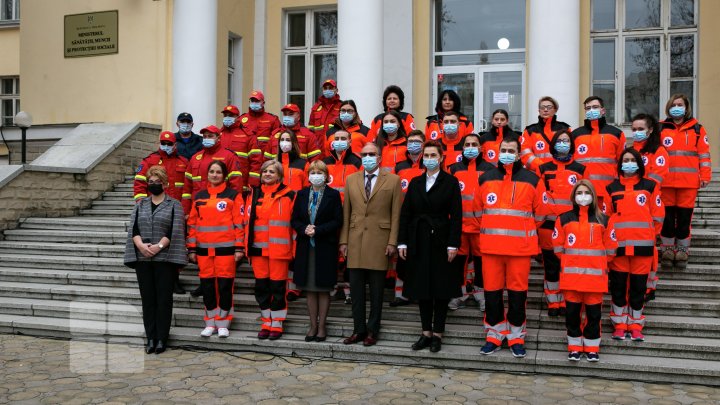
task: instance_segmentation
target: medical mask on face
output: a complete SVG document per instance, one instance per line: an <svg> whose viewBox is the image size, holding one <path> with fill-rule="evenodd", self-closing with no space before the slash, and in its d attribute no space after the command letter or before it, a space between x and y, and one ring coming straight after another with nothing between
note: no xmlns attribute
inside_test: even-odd
<svg viewBox="0 0 720 405"><path fill-rule="evenodd" d="M566 142L557 142L554 147L555 151L562 154L569 153L570 149L570 143Z"/></svg>
<svg viewBox="0 0 720 405"><path fill-rule="evenodd" d="M325 184L326 177L325 174L310 174L309 176L309 180L312 185L316 186L320 186L324 184Z"/></svg>
<svg viewBox="0 0 720 405"><path fill-rule="evenodd" d="M635 174L639 169L637 162L623 162L621 166L621 170L626 174L631 175L631 174Z"/></svg>
<svg viewBox="0 0 720 405"><path fill-rule="evenodd" d="M669 113L671 117L675 118L679 118L684 116L685 114L685 107L679 106L675 106L670 108Z"/></svg>
<svg viewBox="0 0 720 405"><path fill-rule="evenodd" d="M600 110L601 109L591 109L586 111L585 115L587 120L596 120L600 119L602 114Z"/></svg>
<svg viewBox="0 0 720 405"><path fill-rule="evenodd" d="M148 185L148 191L152 194L156 196L162 194L164 190L163 184L159 184L153 183Z"/></svg>
<svg viewBox="0 0 720 405"><path fill-rule="evenodd" d="M283 116L282 118L282 122L284 126L289 127L291 127L295 125L295 117L291 116Z"/></svg>
<svg viewBox="0 0 720 405"><path fill-rule="evenodd" d="M216 139L204 138L203 137L202 146L206 148L210 148L216 145Z"/></svg>
<svg viewBox="0 0 720 405"><path fill-rule="evenodd" d="M322 93L325 98L329 99L335 96L335 91L333 90L323 90Z"/></svg>
<svg viewBox="0 0 720 405"><path fill-rule="evenodd" d="M578 205L583 206L589 206L593 201L593 196L589 194L583 194L579 195L575 195L575 201Z"/></svg>
<svg viewBox="0 0 720 405"><path fill-rule="evenodd" d="M383 130L388 134L395 134L398 130L398 125L394 123L384 123L383 126Z"/></svg>
<svg viewBox="0 0 720 405"><path fill-rule="evenodd" d="M648 137L648 135L646 131L637 131L633 133L634 141L638 141L640 142L645 141Z"/></svg>
<svg viewBox="0 0 720 405"><path fill-rule="evenodd" d="M174 146L168 145L160 145L159 149L169 155L171 155L173 151Z"/></svg>
<svg viewBox="0 0 720 405"><path fill-rule="evenodd" d="M423 159L423 164L429 171L433 171L437 169L439 166L439 159Z"/></svg>
<svg viewBox="0 0 720 405"><path fill-rule="evenodd" d="M235 118L233 117L224 117L223 120L223 124L225 127L229 127L233 125L235 121Z"/></svg>
<svg viewBox="0 0 720 405"><path fill-rule="evenodd" d="M458 130L458 125L456 124L444 124L443 129L444 129L444 133L449 135L453 135L457 134Z"/></svg>
<svg viewBox="0 0 720 405"><path fill-rule="evenodd" d="M499 162L504 165L506 165L514 163L516 159L516 155L512 153L505 152L501 152L499 155Z"/></svg>
<svg viewBox="0 0 720 405"><path fill-rule="evenodd" d="M348 149L348 142L344 140L336 140L332 142L332 146L335 151L338 152L342 152Z"/></svg>
<svg viewBox="0 0 720 405"><path fill-rule="evenodd" d="M262 110L262 104L259 102L250 102L249 105L250 110L257 112L261 110Z"/></svg>
<svg viewBox="0 0 720 405"><path fill-rule="evenodd" d="M288 153L292 148L292 142L288 141L280 141L279 144L280 150L284 153Z"/></svg>
<svg viewBox="0 0 720 405"><path fill-rule="evenodd" d="M180 123L179 126L179 132L185 134L189 133L191 130L191 124L187 123Z"/></svg>
<svg viewBox="0 0 720 405"><path fill-rule="evenodd" d="M353 114L349 113L341 112L339 116L341 120L343 123L347 123L351 122L353 118Z"/></svg>
<svg viewBox="0 0 720 405"><path fill-rule="evenodd" d="M366 156L362 157L362 164L366 171L370 172L374 170L377 166L378 165L377 158L376 156Z"/></svg>
<svg viewBox="0 0 720 405"><path fill-rule="evenodd" d="M475 159L479 156L480 153L478 148L476 147L468 147L463 149L463 156L470 160Z"/></svg>
<svg viewBox="0 0 720 405"><path fill-rule="evenodd" d="M412 154L410 155L415 155L419 154L422 150L422 143L420 142L408 142L407 147L408 153Z"/></svg>

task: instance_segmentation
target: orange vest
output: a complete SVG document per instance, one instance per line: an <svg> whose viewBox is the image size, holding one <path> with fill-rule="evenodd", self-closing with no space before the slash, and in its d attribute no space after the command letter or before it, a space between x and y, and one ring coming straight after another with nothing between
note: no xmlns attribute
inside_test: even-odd
<svg viewBox="0 0 720 405"><path fill-rule="evenodd" d="M169 187L165 191L167 195L181 202L185 213L189 212L191 201L189 194L185 199L183 196L183 191L186 179L185 175L188 161L184 157L180 156L176 152L172 155L168 155L162 151L158 151L152 153L141 162L136 171L133 187L135 201L148 196L148 187L146 174L149 168L156 165L160 165L164 167L168 176Z"/></svg>
<svg viewBox="0 0 720 405"><path fill-rule="evenodd" d="M624 133L618 128L606 124L605 117L598 120L585 120L585 125L574 130L571 135L573 139L576 150L574 154L575 161L586 166L585 177L591 181L599 196L606 197L606 186L617 178L617 163L626 145L626 139Z"/></svg>
<svg viewBox="0 0 720 405"><path fill-rule="evenodd" d="M564 162L560 162L552 158L551 160L539 166L538 170L546 188L547 198L544 207L545 221L541 227L542 232L548 232L554 229L556 219L562 214L573 208L572 198L572 190L576 183L583 178L585 170L584 166L574 161ZM543 233L545 236L540 238L541 248L549 250L553 248L551 239L547 238L547 234Z"/></svg>
<svg viewBox="0 0 720 405"><path fill-rule="evenodd" d="M680 188L699 188L701 180L707 182L711 180L712 171L708 137L703 126L699 124L694 117L679 126L675 125L671 119L662 122L661 141L669 156L669 172L663 183L663 187Z"/></svg>
<svg viewBox="0 0 720 405"><path fill-rule="evenodd" d="M216 187L210 187L197 193L188 217L188 230L187 247L201 256L224 256L233 255L237 251L243 249L245 245L244 220L244 206L241 193L236 190L227 187L225 182Z"/></svg>
<svg viewBox="0 0 720 405"><path fill-rule="evenodd" d="M645 177L655 181L659 186L663 184L665 178L667 178L669 171L669 157L667 152L664 147L660 146L653 152L651 151L647 151L643 154L641 151L647 141L633 143L633 148L639 152L641 152L645 170Z"/></svg>
<svg viewBox="0 0 720 405"><path fill-rule="evenodd" d="M359 125L353 125L344 129L346 131L350 134L350 148L353 153L359 156L362 148L368 143L367 136L369 129L361 124ZM336 121L336 125L334 127L327 131L327 138L325 146L327 152L326 157L332 153L332 143L335 139L334 133L341 128Z"/></svg>
<svg viewBox="0 0 720 405"><path fill-rule="evenodd" d="M427 122L425 132L426 140L442 140L444 137L444 133L441 114L437 114L432 116L426 117ZM473 125L466 116L461 114L458 118L458 138L462 138L468 134L473 133L474 129Z"/></svg>
<svg viewBox="0 0 720 405"><path fill-rule="evenodd" d="M569 128L571 127L563 122L557 121L555 114L552 119L544 120L538 116L538 122L527 126L524 131L521 140L521 159L526 168L537 172L538 167L544 163L552 160L552 153L550 145L556 131Z"/></svg>
<svg viewBox="0 0 720 405"><path fill-rule="evenodd" d="M446 171L450 166L463 160L463 145L462 143L463 137L459 136L452 140L447 138L443 136L441 142L443 146L444 152L444 162L443 167Z"/></svg>
<svg viewBox="0 0 720 405"><path fill-rule="evenodd" d="M367 135L368 141L373 142L376 138L379 132L382 127L382 119L386 113L381 113L376 116L373 120L371 124L370 130ZM405 130L405 133L408 134L412 131L416 129L414 121L414 117L410 113L399 111L402 120L402 124Z"/></svg>
<svg viewBox="0 0 720 405"><path fill-rule="evenodd" d="M283 184L289 186L291 190L297 192L309 184L307 174L307 170L308 164L306 160L286 153L280 153L278 159L283 167Z"/></svg>
<svg viewBox="0 0 720 405"><path fill-rule="evenodd" d="M248 227L248 233L246 249L249 255L253 255L253 252L258 252L260 256L271 257L275 259L292 260L294 251L294 232L291 226L291 219L295 194L290 188L283 184L279 184L272 186L263 186L254 188L248 199L247 206L252 208L247 209L245 214Z"/></svg>
<svg viewBox="0 0 720 405"><path fill-rule="evenodd" d="M664 208L660 195L660 187L653 181L646 178L639 179L639 176L623 177L614 181L607 187L607 191L610 196L612 203L608 208L613 213L609 220L617 232L618 249L617 256L654 256L656 235L660 233L665 215Z"/></svg>
<svg viewBox="0 0 720 405"><path fill-rule="evenodd" d="M346 150L339 158L334 150L330 155L323 160L328 169L329 179L328 186L340 192L341 200L344 203L345 186L348 176L360 170L362 165L361 159L356 155L350 151Z"/></svg>
<svg viewBox="0 0 720 405"><path fill-rule="evenodd" d="M406 194L409 184L412 179L421 175L424 173L424 166L422 166L422 157L419 157L417 162L413 162L409 155L406 160L400 162L396 165L394 169L394 173L400 177L400 181L402 192Z"/></svg>
<svg viewBox="0 0 720 405"><path fill-rule="evenodd" d="M381 170L392 172L397 164L406 158L407 148L407 138L403 137L399 137L392 141L387 141L382 150L382 159L380 163Z"/></svg>
<svg viewBox="0 0 720 405"><path fill-rule="evenodd" d="M210 163L216 160L223 161L227 167L228 171L227 182L234 189L239 192L243 192L243 178L238 157L233 151L224 148L218 143L211 148L206 148L192 156L188 163L187 170L185 173L186 179L183 191L183 198L190 198L194 199L198 192L207 188L207 175Z"/></svg>
<svg viewBox="0 0 720 405"><path fill-rule="evenodd" d="M480 229L482 212L477 197L477 190L479 187L479 177L487 171L495 169L493 165L484 161L479 157L474 160L470 160L463 158L458 162L450 165L448 171L458 179L461 192L462 208L463 215L462 222L462 233L479 233Z"/></svg>
<svg viewBox="0 0 720 405"><path fill-rule="evenodd" d="M516 134L513 130L506 127L491 127L490 130L481 134L480 139L482 156L484 160L496 166L498 165L499 153L500 144L505 134Z"/></svg>

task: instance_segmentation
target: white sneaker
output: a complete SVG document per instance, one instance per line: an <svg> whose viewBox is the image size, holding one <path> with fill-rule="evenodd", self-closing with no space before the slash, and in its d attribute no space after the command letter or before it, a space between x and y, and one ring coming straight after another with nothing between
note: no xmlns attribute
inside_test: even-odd
<svg viewBox="0 0 720 405"><path fill-rule="evenodd" d="M215 328L213 327L207 327L205 328L204 328L200 335L203 337L210 337L213 333L215 330Z"/></svg>
<svg viewBox="0 0 720 405"><path fill-rule="evenodd" d="M229 330L226 328L222 328L222 327L218 329L218 336L221 338L225 338L229 337Z"/></svg>
<svg viewBox="0 0 720 405"><path fill-rule="evenodd" d="M465 303L459 298L452 298L448 304L448 309L453 311L465 307Z"/></svg>

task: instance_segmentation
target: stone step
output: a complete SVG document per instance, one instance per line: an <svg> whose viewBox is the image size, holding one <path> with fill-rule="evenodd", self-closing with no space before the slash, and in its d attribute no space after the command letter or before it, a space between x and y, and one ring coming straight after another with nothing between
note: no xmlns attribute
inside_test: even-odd
<svg viewBox="0 0 720 405"><path fill-rule="evenodd" d="M34 256L50 255L71 256L77 256L81 254L85 257L111 257L116 258L118 264L122 264L122 260L124 249L123 245L74 244L66 243L37 242L29 241L7 241L0 241L0 254L6 254L23 255L27 256L25 260L29 262L35 260Z"/></svg>
<svg viewBox="0 0 720 405"><path fill-rule="evenodd" d="M130 200L131 202L134 198L134 194L132 190L126 191L111 191L103 193L103 200L119 200L126 201Z"/></svg>
<svg viewBox="0 0 720 405"><path fill-rule="evenodd" d="M48 242L92 244L107 245L117 244L124 245L127 239L128 235L127 231L115 231L59 230L21 229L5 230L5 239L11 241L33 241L44 240Z"/></svg>
<svg viewBox="0 0 720 405"><path fill-rule="evenodd" d="M105 200L94 200L91 207L104 208L131 208L136 204L131 198L126 200L119 201Z"/></svg>
<svg viewBox="0 0 720 405"><path fill-rule="evenodd" d="M94 231L98 230L117 231L126 231L129 222L129 218L125 220L111 220L82 217L68 217L64 218L24 218L20 220L19 228L24 229L63 230L77 230Z"/></svg>
<svg viewBox="0 0 720 405"><path fill-rule="evenodd" d="M129 219L132 210L129 208L125 209L83 209L79 211L82 216L99 216L106 217L115 218L119 217Z"/></svg>

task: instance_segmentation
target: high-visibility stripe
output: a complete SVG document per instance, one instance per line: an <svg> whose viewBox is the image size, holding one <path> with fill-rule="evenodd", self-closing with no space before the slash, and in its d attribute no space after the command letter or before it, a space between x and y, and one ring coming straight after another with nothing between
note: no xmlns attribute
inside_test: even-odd
<svg viewBox="0 0 720 405"><path fill-rule="evenodd" d="M602 276L604 271L603 269L592 268L578 267L565 267L563 270L564 273L569 274L590 275L595 276Z"/></svg>
<svg viewBox="0 0 720 405"><path fill-rule="evenodd" d="M260 178L260 174L256 172L251 172L253 171L249 172L249 176L252 177Z"/></svg>
<svg viewBox="0 0 720 405"><path fill-rule="evenodd" d="M690 245L690 238L685 238L687 239L677 239L676 243L678 247L689 247Z"/></svg>
<svg viewBox="0 0 720 405"><path fill-rule="evenodd" d="M219 232L228 231L232 229L231 227L227 226L198 226L197 229L198 232Z"/></svg>
<svg viewBox="0 0 720 405"><path fill-rule="evenodd" d="M545 280L544 283L544 289L550 291L558 291L559 289L559 281L553 282L552 282Z"/></svg>
<svg viewBox="0 0 720 405"><path fill-rule="evenodd" d="M700 167L711 167L711 163L709 162L701 162L700 165Z"/></svg>
<svg viewBox="0 0 720 405"><path fill-rule="evenodd" d="M261 137L259 135L256 139L259 141L269 141L270 138L268 137Z"/></svg>
<svg viewBox="0 0 720 405"><path fill-rule="evenodd" d="M182 199L189 199L191 198L191 194L187 193L183 193L182 195Z"/></svg>
<svg viewBox="0 0 720 405"><path fill-rule="evenodd" d="M192 174L189 172L185 172L185 177L188 178L192 179Z"/></svg>
<svg viewBox="0 0 720 405"><path fill-rule="evenodd" d="M461 195L461 199L464 200L472 200L474 199L474 195Z"/></svg>
<svg viewBox="0 0 720 405"><path fill-rule="evenodd" d="M572 205L572 202L568 199L553 199L553 202L558 205Z"/></svg>
<svg viewBox="0 0 720 405"><path fill-rule="evenodd" d="M313 157L320 154L321 152L321 151L317 149L312 151L311 151L306 155L309 157Z"/></svg>
<svg viewBox="0 0 720 405"><path fill-rule="evenodd" d="M228 174L228 178L240 176L242 176L242 172L238 171L233 171Z"/></svg>
<svg viewBox="0 0 720 405"><path fill-rule="evenodd" d="M535 155L536 157L545 159L546 158L551 158L552 156L552 154L550 153L539 153Z"/></svg>
<svg viewBox="0 0 720 405"><path fill-rule="evenodd" d="M555 246L553 249L554 253L564 253L564 248L561 246Z"/></svg>
<svg viewBox="0 0 720 405"><path fill-rule="evenodd" d="M650 246L651 247L655 245L655 241L641 240L626 240L624 241L618 241L618 246L621 247L631 246L646 247Z"/></svg>
<svg viewBox="0 0 720 405"><path fill-rule="evenodd" d="M532 154L532 150L530 149L523 149L520 154L522 156L524 156L528 154Z"/></svg>
<svg viewBox="0 0 720 405"><path fill-rule="evenodd" d="M146 176L139 175L135 175L134 179L136 180L145 181L146 183L147 179Z"/></svg>
<svg viewBox="0 0 720 405"><path fill-rule="evenodd" d="M147 194L143 193L137 193L139 194L135 194L134 199L138 200L136 199L147 197Z"/></svg>
<svg viewBox="0 0 720 405"><path fill-rule="evenodd" d="M533 155L532 155L528 158L527 165L529 165L537 158Z"/></svg>
<svg viewBox="0 0 720 405"><path fill-rule="evenodd" d="M481 234L492 235L497 235L519 237L529 237L537 235L537 231L533 229L534 230L527 231L519 230L497 229L483 228L485 229L481 229Z"/></svg>
<svg viewBox="0 0 720 405"><path fill-rule="evenodd" d="M261 150L259 149L250 149L249 152L250 155L255 154L261 153Z"/></svg>
<svg viewBox="0 0 720 405"><path fill-rule="evenodd" d="M567 336L568 347L569 346L583 347L583 338L582 336L578 337L575 337Z"/></svg>
<svg viewBox="0 0 720 405"><path fill-rule="evenodd" d="M197 243L197 242L196 238L188 238L187 241L188 244L193 244Z"/></svg>
<svg viewBox="0 0 720 405"><path fill-rule="evenodd" d="M203 181L202 180L202 176L192 176L191 178L193 182Z"/></svg>
<svg viewBox="0 0 720 405"><path fill-rule="evenodd" d="M463 218L480 218L482 215L482 211L471 211L469 212L463 212L462 215Z"/></svg>
<svg viewBox="0 0 720 405"><path fill-rule="evenodd" d="M652 217L654 221L659 223L664 222L664 217Z"/></svg>
<svg viewBox="0 0 720 405"><path fill-rule="evenodd" d="M264 156L269 159L275 159L277 156L278 155L267 152L264 152Z"/></svg>
<svg viewBox="0 0 720 405"><path fill-rule="evenodd" d="M538 214L539 215L535 215L534 218L536 222L540 222L544 221L546 217L544 215Z"/></svg>
<svg viewBox="0 0 720 405"><path fill-rule="evenodd" d="M606 254L604 249L585 249L569 248L565 249L565 253L569 255L587 256L591 256L596 257L605 256Z"/></svg>
<svg viewBox="0 0 720 405"><path fill-rule="evenodd" d="M511 342L509 343L513 345L512 340L519 339L524 339L524 338L526 334L526 330L525 323L524 324L520 326L516 326L509 323L508 324L509 328L509 332L507 335L507 339Z"/></svg>
<svg viewBox="0 0 720 405"><path fill-rule="evenodd" d="M269 226L261 225L260 226L256 226L255 225L254 230L259 232L264 231L269 231Z"/></svg>
<svg viewBox="0 0 720 405"><path fill-rule="evenodd" d="M606 251L605 252L607 256L612 256L616 254L616 249L606 249Z"/></svg>
<svg viewBox="0 0 720 405"><path fill-rule="evenodd" d="M258 248L266 248L270 245L266 242L254 242L253 245L253 247Z"/></svg>
<svg viewBox="0 0 720 405"><path fill-rule="evenodd" d="M270 220L269 223L270 226L276 226L287 227L291 226L290 221Z"/></svg>
<svg viewBox="0 0 720 405"><path fill-rule="evenodd" d="M612 164L616 164L617 162L616 160L612 158L596 157L589 157L587 158L579 158L575 160L579 163L589 163Z"/></svg>
<svg viewBox="0 0 720 405"><path fill-rule="evenodd" d="M184 182L176 182L173 184L177 187L182 187L184 186Z"/></svg>
<svg viewBox="0 0 720 405"><path fill-rule="evenodd" d="M671 150L667 151L669 156L685 156L694 157L698 156L698 152L696 151L688 151L674 150Z"/></svg>
<svg viewBox="0 0 720 405"><path fill-rule="evenodd" d="M238 157L246 158L248 157L248 153L237 151L235 152Z"/></svg>
<svg viewBox="0 0 720 405"><path fill-rule="evenodd" d="M269 241L270 243L282 245L288 245L292 242L291 241L290 239L280 238L270 238Z"/></svg>
<svg viewBox="0 0 720 405"><path fill-rule="evenodd" d="M601 340L600 338L595 339L591 339L583 338L583 345L584 347L586 352L597 352L599 349L600 344Z"/></svg>
<svg viewBox="0 0 720 405"><path fill-rule="evenodd" d="M509 209L505 209L499 208L497 209L484 209L482 214L493 215L501 215L512 216L516 217L529 218L534 215L530 212L521 210Z"/></svg>
<svg viewBox="0 0 720 405"><path fill-rule="evenodd" d="M614 224L615 229L641 228L650 228L653 226L647 222L639 222L641 221L634 222L630 221L632 222L619 222Z"/></svg>
<svg viewBox="0 0 720 405"><path fill-rule="evenodd" d="M698 173L698 169L696 168L673 167L672 167L670 167L669 172L682 173Z"/></svg>
<svg viewBox="0 0 720 405"><path fill-rule="evenodd" d="M647 176L650 178L658 182L658 183L662 183L663 181L663 177L655 173L651 173Z"/></svg>
<svg viewBox="0 0 720 405"><path fill-rule="evenodd" d="M697 156L701 159L709 159L711 158L711 154L709 153L702 153Z"/></svg>
<svg viewBox="0 0 720 405"><path fill-rule="evenodd" d="M233 241L229 241L231 242L222 242L212 243L206 242L198 243L197 247L202 248L211 248L230 247L234 247L235 245Z"/></svg>
<svg viewBox="0 0 720 405"><path fill-rule="evenodd" d="M593 174L588 177L589 180L612 181L613 179L614 181L616 177L615 176L607 175Z"/></svg>
<svg viewBox="0 0 720 405"><path fill-rule="evenodd" d="M558 303L563 301L563 294L561 294L557 293L559 294L546 294L546 298L548 303Z"/></svg>

